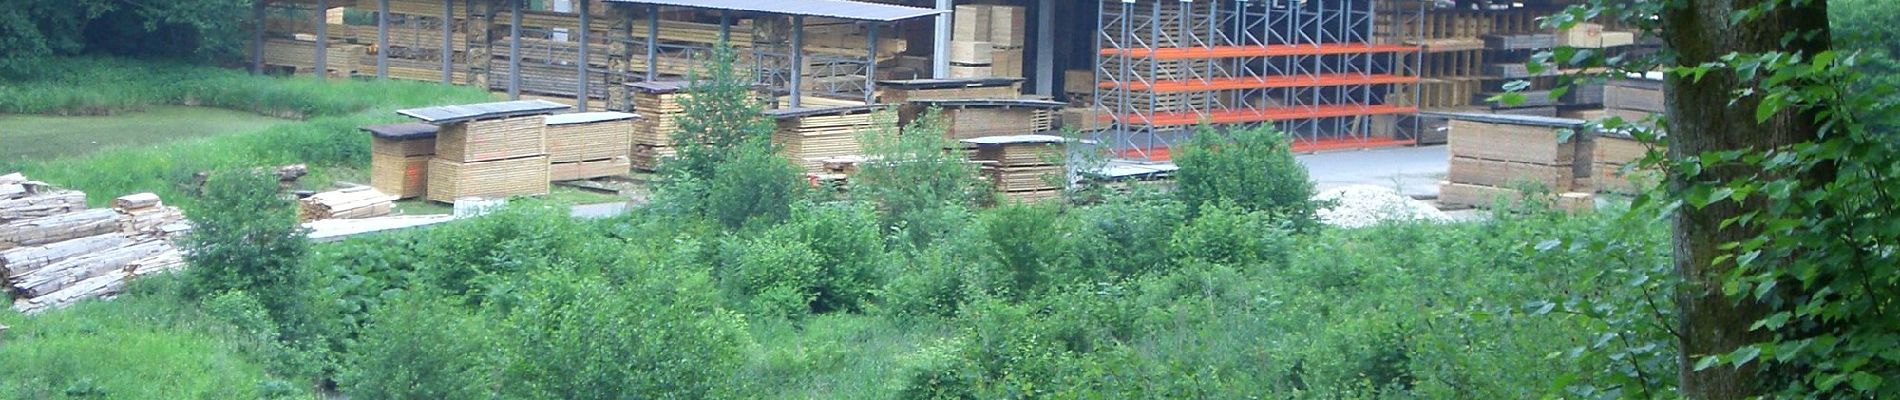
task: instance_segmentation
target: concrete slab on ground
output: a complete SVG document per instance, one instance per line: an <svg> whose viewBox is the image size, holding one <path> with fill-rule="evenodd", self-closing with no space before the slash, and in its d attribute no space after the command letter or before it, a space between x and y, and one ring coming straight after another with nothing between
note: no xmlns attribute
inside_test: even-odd
<svg viewBox="0 0 1900 400"><path fill-rule="evenodd" d="M1297 155L1296 159L1308 168L1310 179L1316 182L1318 190L1349 185L1368 185L1392 188L1407 196L1418 198L1436 198L1438 194L1438 182L1444 179L1448 168L1448 153L1445 145L1404 147L1351 151L1328 152Z"/></svg>

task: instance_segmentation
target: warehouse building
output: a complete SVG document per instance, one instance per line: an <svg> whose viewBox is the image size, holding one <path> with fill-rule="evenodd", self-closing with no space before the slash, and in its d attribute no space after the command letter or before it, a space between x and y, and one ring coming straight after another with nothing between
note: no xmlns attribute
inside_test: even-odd
<svg viewBox="0 0 1900 400"><path fill-rule="evenodd" d="M544 99L575 105L580 111L642 111L634 104L642 83L682 81L716 43L730 43L777 108L845 107L956 99L965 107L1046 107L1044 121L1022 124L1019 135L1059 126L1088 133L1126 160L1166 161L1169 147L1205 124L1222 128L1272 124L1288 132L1302 152L1443 142L1443 122L1420 111L1473 112L1582 118L1605 114L1603 84L1586 84L1554 98L1547 92L1581 71L1532 71L1524 65L1537 50L1563 45L1622 55L1651 48L1626 30L1589 24L1561 32L1542 26L1536 18L1559 11L1574 0L1522 0L1504 3L1476 0L750 0L269 0L256 3L255 69L323 76L419 80L485 87L515 99ZM1485 102L1517 81L1528 81L1525 103L1506 107ZM909 91L934 87L928 96Z"/></svg>

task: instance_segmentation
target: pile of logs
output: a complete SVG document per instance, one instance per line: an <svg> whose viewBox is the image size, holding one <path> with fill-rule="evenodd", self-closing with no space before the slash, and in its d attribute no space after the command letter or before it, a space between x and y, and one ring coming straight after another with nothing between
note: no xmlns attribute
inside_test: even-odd
<svg viewBox="0 0 1900 400"><path fill-rule="evenodd" d="M299 219L304 222L331 219L358 219L385 216L392 211L394 197L371 187L360 186L333 191L318 193L299 200Z"/></svg>
<svg viewBox="0 0 1900 400"><path fill-rule="evenodd" d="M126 281L135 277L182 268L184 264L181 254L171 241L190 228L178 208L164 206L156 194L144 193L116 198L107 209L86 209L84 192L61 190L39 182L28 181L18 174L0 176L0 275L17 311L32 313L65 306L87 299L113 296L123 290Z"/></svg>

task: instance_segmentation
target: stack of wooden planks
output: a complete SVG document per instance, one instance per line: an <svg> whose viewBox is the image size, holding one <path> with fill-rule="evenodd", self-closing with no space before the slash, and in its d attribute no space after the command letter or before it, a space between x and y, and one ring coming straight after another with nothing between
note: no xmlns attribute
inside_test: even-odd
<svg viewBox="0 0 1900 400"><path fill-rule="evenodd" d="M951 69L950 78L1003 77L1019 77L1023 76L1026 14L1025 8L1020 6L974 4L957 6L953 15L954 23L950 54Z"/></svg>
<svg viewBox="0 0 1900 400"><path fill-rule="evenodd" d="M1023 135L1049 131L1054 128L1054 111L1063 105L1052 101L1032 100L965 100L945 101L925 100L911 102L926 107L939 107L945 122L946 136L951 139L959 140L993 136Z"/></svg>
<svg viewBox="0 0 1900 400"><path fill-rule="evenodd" d="M435 125L420 123L393 124L368 126L361 128L372 135L371 186L384 193L403 199L420 197L426 194L427 168L429 161L434 156L438 129Z"/></svg>
<svg viewBox="0 0 1900 400"><path fill-rule="evenodd" d="M783 109L766 111L767 115L777 120L777 129L772 136L772 141L782 154L809 173L816 174L827 173L824 160L836 157L862 155L863 151L858 135L895 131L895 121L888 118L880 118L877 111L884 110L884 106L852 106L848 107Z"/></svg>
<svg viewBox="0 0 1900 400"><path fill-rule="evenodd" d="M1665 110L1663 83L1657 73L1646 76L1611 80L1604 85L1602 102L1608 116L1621 117L1625 122L1642 123L1651 117L1663 114Z"/></svg>
<svg viewBox="0 0 1900 400"><path fill-rule="evenodd" d="M551 180L562 181L587 179L625 174L630 170L635 125L639 118L635 114L616 112L590 112L555 115L547 118L547 138Z"/></svg>
<svg viewBox="0 0 1900 400"><path fill-rule="evenodd" d="M300 73L315 71L316 42L312 40L280 39L267 39L264 53L264 64L272 66L292 68ZM368 60L369 65L374 65L367 46L332 40L326 47L326 73L333 76L348 76L354 74Z"/></svg>
<svg viewBox="0 0 1900 400"><path fill-rule="evenodd" d="M338 190L318 193L299 200L299 219L304 222L332 219L359 219L386 216L392 211L394 197L371 187L359 186Z"/></svg>
<svg viewBox="0 0 1900 400"><path fill-rule="evenodd" d="M0 175L0 225L15 221L45 217L73 212L84 209L86 204L86 198L83 192L58 189L45 184L28 180L19 173Z"/></svg>
<svg viewBox="0 0 1900 400"><path fill-rule="evenodd" d="M111 296L122 291L127 281L134 277L182 268L185 262L170 240L190 229L179 209L163 205L155 194L145 193L116 198L111 209L83 209L84 193L60 190L11 174L0 177L0 187L17 185L29 190L15 192L0 189L0 201L40 198L49 201L38 204L65 203L68 198L77 197L79 202L63 207L56 214L52 208L37 207L10 213L34 217L0 221L0 277L4 278L6 290L14 298L13 309L25 313L35 313L72 304L87 299Z"/></svg>
<svg viewBox="0 0 1900 400"><path fill-rule="evenodd" d="M1593 150L1591 179L1599 192L1626 194L1634 194L1659 184L1662 178L1661 172L1653 169L1646 169L1630 166L1645 157L1649 148L1630 135L1618 133L1604 133L1595 137Z"/></svg>
<svg viewBox="0 0 1900 400"><path fill-rule="evenodd" d="M1579 178L1589 177L1592 154L1592 134L1584 130L1585 121L1545 117L1475 114L1450 114L1450 166L1446 182L1441 183L1439 200L1443 204L1453 206L1490 207L1501 197L1513 203L1533 198L1540 198L1562 207L1580 206L1589 202L1576 199L1591 197L1586 178L1580 186Z"/></svg>
<svg viewBox="0 0 1900 400"><path fill-rule="evenodd" d="M549 163L546 148L545 115L529 115L504 118L467 121L442 125L436 141L436 154L428 168L427 200L447 203L462 197L500 197L524 195L543 195L549 192Z"/></svg>
<svg viewBox="0 0 1900 400"><path fill-rule="evenodd" d="M1066 139L1058 135L1028 135L996 136L962 140L961 142L976 148L973 159L983 164L981 171L999 193L1008 199L1021 202L1034 202L1060 198L1066 176Z"/></svg>
<svg viewBox="0 0 1900 400"><path fill-rule="evenodd" d="M675 153L671 146L672 139L678 128L678 118L685 113L680 101L688 95L684 90L689 83L681 81L634 82L627 85L631 88L635 110L643 117L634 122L631 152L632 167L644 171L655 171L663 158L670 157Z"/></svg>

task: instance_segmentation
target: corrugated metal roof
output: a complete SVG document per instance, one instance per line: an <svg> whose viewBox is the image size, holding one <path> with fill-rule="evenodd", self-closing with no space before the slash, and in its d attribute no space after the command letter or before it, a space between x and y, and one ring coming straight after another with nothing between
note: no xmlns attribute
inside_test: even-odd
<svg viewBox="0 0 1900 400"><path fill-rule="evenodd" d="M559 125L578 124L633 119L639 116L635 114L620 112L586 112L582 113L574 113L554 115L547 117L545 121L546 125Z"/></svg>
<svg viewBox="0 0 1900 400"><path fill-rule="evenodd" d="M616 3L686 7L786 15L796 15L856 20L889 22L936 15L942 11L924 8L840 0L606 0Z"/></svg>
<svg viewBox="0 0 1900 400"><path fill-rule="evenodd" d="M359 129L369 133L374 137L385 139L400 140L422 139L435 137L439 131L439 126L423 123L401 123L393 124L364 126Z"/></svg>
<svg viewBox="0 0 1900 400"><path fill-rule="evenodd" d="M437 125L457 123L472 120L502 118L529 115L548 114L569 108L569 106L544 100L515 101L445 106L399 110L399 114Z"/></svg>
<svg viewBox="0 0 1900 400"><path fill-rule="evenodd" d="M875 111L883 109L889 106L880 104L840 106L832 107L807 107L774 109L761 111L764 115L777 119L785 119L829 115L843 115Z"/></svg>

